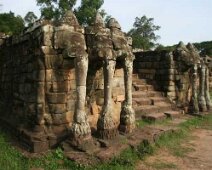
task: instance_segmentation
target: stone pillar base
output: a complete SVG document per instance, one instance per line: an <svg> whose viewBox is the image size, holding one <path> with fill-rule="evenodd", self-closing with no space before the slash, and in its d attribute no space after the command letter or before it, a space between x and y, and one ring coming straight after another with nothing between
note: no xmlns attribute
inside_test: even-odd
<svg viewBox="0 0 212 170"><path fill-rule="evenodd" d="M201 106L200 104L199 109L201 112L207 112L208 110L206 106Z"/></svg>
<svg viewBox="0 0 212 170"><path fill-rule="evenodd" d="M127 133L125 134L129 133L132 133L136 126L135 125L135 124L124 125L120 124L119 127L119 131L123 133Z"/></svg>
<svg viewBox="0 0 212 170"><path fill-rule="evenodd" d="M71 146L75 148L79 148L84 147L82 146L86 143L90 143L88 142L92 140L92 137L89 133L88 135L80 136L78 136L70 135L69 140L68 138L67 143Z"/></svg>
<svg viewBox="0 0 212 170"><path fill-rule="evenodd" d="M117 128L112 128L114 129L98 129L97 132L97 136L102 139L112 139L116 137L116 135L117 137L119 133Z"/></svg>

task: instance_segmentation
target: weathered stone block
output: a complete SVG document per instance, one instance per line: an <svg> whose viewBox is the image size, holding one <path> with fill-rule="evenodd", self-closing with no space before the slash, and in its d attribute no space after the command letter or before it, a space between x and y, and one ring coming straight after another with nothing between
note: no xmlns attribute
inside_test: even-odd
<svg viewBox="0 0 212 170"><path fill-rule="evenodd" d="M28 103L27 106L27 110L28 114L35 114L36 112L36 108L37 104L35 103Z"/></svg>
<svg viewBox="0 0 212 170"><path fill-rule="evenodd" d="M52 117L53 124L56 125L68 124L73 121L73 117L74 113L69 111L69 112L64 113L60 114L53 114Z"/></svg>
<svg viewBox="0 0 212 170"><path fill-rule="evenodd" d="M45 70L46 68L44 58L39 58L33 63L34 65L35 70Z"/></svg>
<svg viewBox="0 0 212 170"><path fill-rule="evenodd" d="M120 95L124 95L125 93L125 91L123 87L122 88L120 87L116 88L118 87L112 89L112 97L114 97Z"/></svg>
<svg viewBox="0 0 212 170"><path fill-rule="evenodd" d="M67 111L66 106L66 104L51 104L47 105L49 106L49 112L53 114L61 114Z"/></svg>
<svg viewBox="0 0 212 170"><path fill-rule="evenodd" d="M46 141L33 141L31 147L31 152L38 153L40 153L48 150L49 148L49 143L46 139Z"/></svg>
<svg viewBox="0 0 212 170"><path fill-rule="evenodd" d="M36 89L35 93L36 92L37 99L37 103L41 103L45 101L45 94L44 83L39 82L39 83L36 84L34 89Z"/></svg>
<svg viewBox="0 0 212 170"><path fill-rule="evenodd" d="M92 102L91 109L91 114L94 115L101 113L100 112L100 108L95 101L93 104Z"/></svg>
<svg viewBox="0 0 212 170"><path fill-rule="evenodd" d="M73 59L63 59L62 68L67 69L71 69L75 67L75 64Z"/></svg>
<svg viewBox="0 0 212 170"><path fill-rule="evenodd" d="M176 89L176 87L174 86L164 86L164 90L167 91L175 91Z"/></svg>
<svg viewBox="0 0 212 170"><path fill-rule="evenodd" d="M100 97L97 97L96 100L97 105L102 106L104 105L104 98Z"/></svg>
<svg viewBox="0 0 212 170"><path fill-rule="evenodd" d="M74 100L70 100L72 99L68 100L67 101L66 107L68 111L74 111L75 109L75 105L76 101Z"/></svg>
<svg viewBox="0 0 212 170"><path fill-rule="evenodd" d="M40 82L45 81L45 70L35 70L37 71L33 71L32 79L35 81L42 81Z"/></svg>
<svg viewBox="0 0 212 170"><path fill-rule="evenodd" d="M37 104L36 109L38 121L40 117L42 119L43 114L44 116L45 111L45 107L44 103L42 104Z"/></svg>
<svg viewBox="0 0 212 170"><path fill-rule="evenodd" d="M70 90L67 94L67 100L76 100L76 90Z"/></svg>
<svg viewBox="0 0 212 170"><path fill-rule="evenodd" d="M46 74L46 82L52 82L52 78L53 70L51 69L47 69L45 70Z"/></svg>
<svg viewBox="0 0 212 170"><path fill-rule="evenodd" d="M116 69L115 72L114 77L124 77L124 70L122 69Z"/></svg>
<svg viewBox="0 0 212 170"><path fill-rule="evenodd" d="M55 135L58 136L62 136L66 134L67 134L67 128L64 124L62 125L56 125L52 126L52 130Z"/></svg>
<svg viewBox="0 0 212 170"><path fill-rule="evenodd" d="M119 95L115 97L114 101L117 102L123 102L125 100L125 96L123 95Z"/></svg>
<svg viewBox="0 0 212 170"><path fill-rule="evenodd" d="M41 49L42 53L44 53L46 55L57 55L57 51L50 46L42 46ZM39 48L39 50L40 50L40 49Z"/></svg>
<svg viewBox="0 0 212 170"><path fill-rule="evenodd" d="M54 69L61 68L63 63L63 56L61 55L45 55L45 65L47 69Z"/></svg>
<svg viewBox="0 0 212 170"><path fill-rule="evenodd" d="M139 69L139 71L138 69L139 73L144 74L155 74L156 72L156 70L154 69Z"/></svg>
<svg viewBox="0 0 212 170"><path fill-rule="evenodd" d="M114 77L112 82L112 86L115 87L123 87L124 85L124 77Z"/></svg>
<svg viewBox="0 0 212 170"><path fill-rule="evenodd" d="M174 97L178 96L177 95L175 91L173 92L167 92L167 96Z"/></svg>
<svg viewBox="0 0 212 170"><path fill-rule="evenodd" d="M68 92L70 88L69 81L63 81L61 82L52 82L50 90L52 92Z"/></svg>
<svg viewBox="0 0 212 170"><path fill-rule="evenodd" d="M49 103L56 104L65 104L67 101L67 94L65 93L47 93L46 97L47 95L47 100Z"/></svg>
<svg viewBox="0 0 212 170"><path fill-rule="evenodd" d="M99 90L103 90L104 88L104 80L103 79L99 79L94 81L94 84L93 88Z"/></svg>
<svg viewBox="0 0 212 170"><path fill-rule="evenodd" d="M53 35L53 31L54 29L52 25L45 25L42 27L43 35L43 45L46 46L52 46Z"/></svg>
<svg viewBox="0 0 212 170"><path fill-rule="evenodd" d="M68 89L71 90L75 90L76 88L76 80L71 80L69 81L68 82Z"/></svg>

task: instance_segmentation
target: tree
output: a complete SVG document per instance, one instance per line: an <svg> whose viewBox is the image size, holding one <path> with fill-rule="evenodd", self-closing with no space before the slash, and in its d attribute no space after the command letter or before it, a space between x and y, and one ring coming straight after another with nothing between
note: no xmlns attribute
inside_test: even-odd
<svg viewBox="0 0 212 170"><path fill-rule="evenodd" d="M158 31L160 28L160 26L157 26L153 24L154 19L152 18L147 18L145 15L140 18L138 17L135 18L135 23L134 21L133 27L128 33L128 35L132 37L133 41L133 48L141 48L144 50L148 50L156 46L156 42L160 37L154 33L156 32L154 31Z"/></svg>
<svg viewBox="0 0 212 170"><path fill-rule="evenodd" d="M10 12L8 13L4 13L0 14L0 32L2 32L9 35L16 34L20 33L24 28L24 22L21 16L15 16L14 13Z"/></svg>
<svg viewBox="0 0 212 170"><path fill-rule="evenodd" d="M205 55L212 56L212 41L205 41L203 42L199 42L193 43L194 45L198 50L203 57ZM164 46L160 45L155 49L158 50L165 50L172 51L176 48L177 44L170 46Z"/></svg>
<svg viewBox="0 0 212 170"><path fill-rule="evenodd" d="M212 56L212 41L203 41L205 42L195 43L194 42L195 47L199 50L201 55L205 55Z"/></svg>
<svg viewBox="0 0 212 170"><path fill-rule="evenodd" d="M76 4L76 0L37 0L37 4L42 7L40 8L41 12L41 17L47 19L56 19L56 20L60 18L61 18L61 17L65 12L66 11L72 9L75 4Z"/></svg>
<svg viewBox="0 0 212 170"><path fill-rule="evenodd" d="M25 23L29 25L28 26L32 25L36 20L38 18L33 12L29 11L25 16L24 19Z"/></svg>
<svg viewBox="0 0 212 170"><path fill-rule="evenodd" d="M76 3L77 0L37 0L37 4L42 7L40 8L41 12L41 17L47 19L52 19L57 20L61 18L65 12L65 11L73 9L73 7ZM74 11L78 19L80 24L85 25L91 24L92 21L96 14L96 13L100 8L104 2L104 0L81 0L81 5L76 9ZM105 14L105 12L106 11L102 10L102 14Z"/></svg>
<svg viewBox="0 0 212 170"><path fill-rule="evenodd" d="M164 46L161 44L160 44L154 49L157 51L163 51L161 50L171 51L175 50L175 49L177 45L176 43L176 45L168 46Z"/></svg>
<svg viewBox="0 0 212 170"><path fill-rule="evenodd" d="M81 4L80 7L78 7L75 11L75 12L80 24L85 25L90 25L92 22L96 14L96 13L100 8L103 5L104 1L105 0L81 0ZM105 11L103 10L99 12L103 14L104 15L106 15Z"/></svg>

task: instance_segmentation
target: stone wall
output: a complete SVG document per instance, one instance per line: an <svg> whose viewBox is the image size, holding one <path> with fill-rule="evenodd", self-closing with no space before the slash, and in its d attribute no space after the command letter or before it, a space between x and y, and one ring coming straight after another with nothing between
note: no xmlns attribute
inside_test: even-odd
<svg viewBox="0 0 212 170"><path fill-rule="evenodd" d="M167 51L150 51L146 52L139 52L135 53L136 58L134 62L134 72L138 73L140 78L148 79L149 83L150 83L154 85L156 90L163 91L165 96L166 96L173 102L177 104L183 105L187 105L190 98L191 93L190 95L191 86L190 82L189 73L190 72L189 68L185 67L180 59L171 52Z"/></svg>
<svg viewBox="0 0 212 170"><path fill-rule="evenodd" d="M75 68L74 63L75 58L65 57L63 49L56 47L57 37L54 32L59 28L51 23L44 22L25 31L22 35L5 38L1 38L0 43L0 91L1 95L0 100L0 108L1 106L0 116L1 124L10 129L14 134L26 148L32 151L37 152L43 151L55 146L67 136L72 122L75 109L76 95L76 91ZM102 60L89 63L87 82L86 109L91 127L95 130L97 120L103 104L103 77ZM120 116L121 104L124 99L124 78L122 66L117 61L117 67L115 71L115 76L113 82L113 92L114 106L113 115L118 127ZM62 29L69 29L65 25Z"/></svg>

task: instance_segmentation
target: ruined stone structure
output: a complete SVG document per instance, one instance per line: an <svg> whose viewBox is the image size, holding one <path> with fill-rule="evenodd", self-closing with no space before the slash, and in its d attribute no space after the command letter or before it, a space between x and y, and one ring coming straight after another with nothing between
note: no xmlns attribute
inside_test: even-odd
<svg viewBox="0 0 212 170"><path fill-rule="evenodd" d="M132 82L131 76L132 72L133 56L129 42L123 33L118 23L115 19L111 19L108 24L108 28L105 27L99 13L93 25L88 27L84 30L79 24L73 13L69 10L59 23L52 23L45 21L35 25L27 30L21 35L1 39L1 45L0 49L1 57L0 69L1 79L1 110L0 117L2 124L11 129L25 147L35 152L43 151L55 146L62 141L67 138L77 145L84 140L90 140L91 136L91 129L93 134L97 130L99 138L114 138L118 133L118 125L120 130L126 133L131 132L135 127L135 119L134 112L132 108L131 86Z"/></svg>
<svg viewBox="0 0 212 170"><path fill-rule="evenodd" d="M174 51L163 51L141 52L135 53L136 57L134 67L135 71L139 74L140 78L148 79L150 83L154 85L155 89L164 93L170 100L173 103L177 106L184 109L186 112L199 113L199 111L207 111L211 107L206 108L206 103L205 98L207 95L210 99L209 90L209 82L208 73L206 70L208 70L210 63L207 64L207 69L203 61L200 62L201 58L198 52L193 45L189 43L186 47L181 41ZM211 103L209 98L208 103Z"/></svg>
<svg viewBox="0 0 212 170"><path fill-rule="evenodd" d="M211 103L209 93L209 73L208 68L210 64L204 60L200 61L199 54L191 44L184 46L181 42L175 51L169 52L165 51L159 52L136 52L134 57L131 46L132 40L123 33L118 22L113 18L105 25L100 15L98 13L93 24L85 28L80 26L74 14L70 11L58 22L40 21L24 31L21 35L9 37L0 37L0 90L1 94L0 101L0 124L10 130L24 147L33 152L42 152L54 147L63 142L72 147L77 147L93 141L93 137L104 139L114 139L120 132L124 134L134 132L136 119L158 116L162 118L171 115L176 115L182 111L177 106L187 111L186 107L190 107L193 113L199 113L199 111L205 111L211 108Z"/></svg>
<svg viewBox="0 0 212 170"><path fill-rule="evenodd" d="M117 60L121 61L124 68L125 94L125 101L122 107L121 115L120 130L127 132L131 132L135 127L135 119L134 112L132 108L132 96L131 92L133 60L134 58L131 47L128 43L127 39L122 31L120 26L116 20L112 18L108 24L108 28L105 27L104 22L100 14L97 13L96 19L92 26L87 27L85 33L87 41L88 51L90 61L100 60L103 61L104 83L104 103L97 125L97 130L101 138L114 138L117 134L117 128L115 123L112 117L113 112L112 95L112 85L116 63Z"/></svg>

